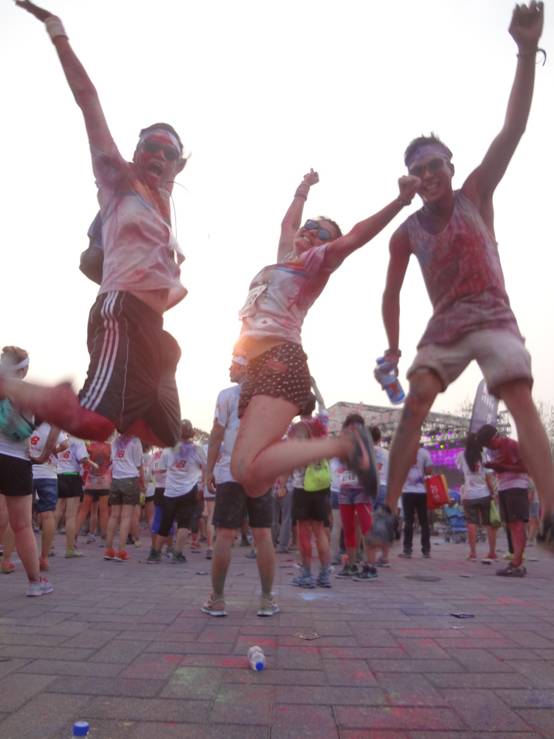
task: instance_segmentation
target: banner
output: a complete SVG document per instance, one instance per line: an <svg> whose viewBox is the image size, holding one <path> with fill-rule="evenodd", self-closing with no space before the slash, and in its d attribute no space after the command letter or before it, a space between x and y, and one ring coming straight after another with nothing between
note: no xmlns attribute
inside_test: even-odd
<svg viewBox="0 0 554 739"><path fill-rule="evenodd" d="M478 385L475 397L470 424L469 430L472 434L476 432L485 424L497 425L497 417L499 400L489 393L484 378Z"/></svg>

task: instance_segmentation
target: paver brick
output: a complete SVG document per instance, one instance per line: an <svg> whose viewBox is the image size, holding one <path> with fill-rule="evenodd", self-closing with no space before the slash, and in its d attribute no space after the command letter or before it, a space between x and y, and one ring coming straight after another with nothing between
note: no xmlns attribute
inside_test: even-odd
<svg viewBox="0 0 554 739"><path fill-rule="evenodd" d="M209 701L187 700L180 700L168 698L162 699L107 697L98 697L91 699L87 706L86 713L90 718L113 719L118 719L130 721L185 722L208 722L210 705Z"/></svg>
<svg viewBox="0 0 554 739"><path fill-rule="evenodd" d="M151 697L157 695L160 691L162 686L158 680L151 681L146 678L140 679L124 679L108 677L104 678L89 676L76 676L69 680L65 677L59 677L49 685L49 691L55 693L123 696L136 697Z"/></svg>
<svg viewBox="0 0 554 739"><path fill-rule="evenodd" d="M400 706L393 707L372 707L368 708L348 707L337 707L335 710L338 726L347 728L405 730L413 729L454 731L465 727L457 715L452 710L443 708L416 708Z"/></svg>
<svg viewBox="0 0 554 739"><path fill-rule="evenodd" d="M0 712L11 712L16 710L32 697L43 690L57 678L55 676L43 675L30 675L18 673L14 673L0 680Z"/></svg>
<svg viewBox="0 0 554 739"><path fill-rule="evenodd" d="M83 695L59 695L48 693L43 693L29 700L23 707L9 715L5 720L0 723L0 736L4 739L45 739L58 736L62 729L74 721L76 716L80 716L89 700L89 696Z"/></svg>
<svg viewBox="0 0 554 739"><path fill-rule="evenodd" d="M308 705L276 705L273 711L271 735L272 739L294 739L298 737L309 739L338 739L338 732L332 710L327 706L314 706Z"/></svg>
<svg viewBox="0 0 554 739"><path fill-rule="evenodd" d="M463 719L469 729L481 731L521 731L526 729L525 723L503 702L490 690L447 689L442 691L445 698L449 703Z"/></svg>

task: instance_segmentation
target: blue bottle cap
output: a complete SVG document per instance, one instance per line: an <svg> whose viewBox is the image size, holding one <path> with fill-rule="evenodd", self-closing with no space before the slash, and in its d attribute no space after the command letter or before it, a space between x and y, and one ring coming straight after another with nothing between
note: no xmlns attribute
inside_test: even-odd
<svg viewBox="0 0 554 739"><path fill-rule="evenodd" d="M90 728L89 723L85 721L76 721L73 726L73 736L76 737L87 736Z"/></svg>
<svg viewBox="0 0 554 739"><path fill-rule="evenodd" d="M259 661L255 663L256 671L262 671L264 668L264 663L260 661Z"/></svg>

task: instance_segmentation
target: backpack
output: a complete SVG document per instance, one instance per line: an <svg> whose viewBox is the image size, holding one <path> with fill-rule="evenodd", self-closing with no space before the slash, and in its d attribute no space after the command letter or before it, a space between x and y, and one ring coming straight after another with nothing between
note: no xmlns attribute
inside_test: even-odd
<svg viewBox="0 0 554 739"><path fill-rule="evenodd" d="M34 425L17 410L12 405L8 399L2 399L0 402L0 431L6 436L13 441L22 441L28 438L34 429Z"/></svg>
<svg viewBox="0 0 554 739"><path fill-rule="evenodd" d="M308 465L305 470L304 481L303 486L305 491L314 492L325 490L330 487L331 481L331 473L329 463L327 459L323 459Z"/></svg>

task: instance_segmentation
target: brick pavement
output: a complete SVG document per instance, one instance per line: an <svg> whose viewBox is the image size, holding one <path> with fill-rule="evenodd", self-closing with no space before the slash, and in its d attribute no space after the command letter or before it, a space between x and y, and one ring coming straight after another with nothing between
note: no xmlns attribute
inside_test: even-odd
<svg viewBox="0 0 554 739"><path fill-rule="evenodd" d="M436 538L431 559L396 560L375 582L361 583L334 580L332 590L301 591L288 584L295 571L291 555L278 555L277 590L282 613L271 619L256 618L258 588L255 563L244 557L245 549L235 548L228 583L228 618L215 620L198 611L209 590L208 563L202 555L190 554L187 565L144 565L148 545L132 550L130 563L105 562L97 545L83 545L86 559L52 558L53 594L35 600L26 598L21 566L11 576L0 576L0 739L69 738L73 721L84 718L91 723L93 739L209 738L244 739L315 737L319 739L426 739L494 737L554 737L554 558L535 548L527 550L541 561L528 563L529 575L524 581L497 578L494 567L465 561L465 544L445 544ZM266 672L254 673L248 669L245 654L249 645L262 644L268 661ZM449 614L460 611L474 613L473 619L459 620ZM406 578L412 574L439 577L425 582ZM63 540L58 536L57 549L62 552Z"/></svg>

